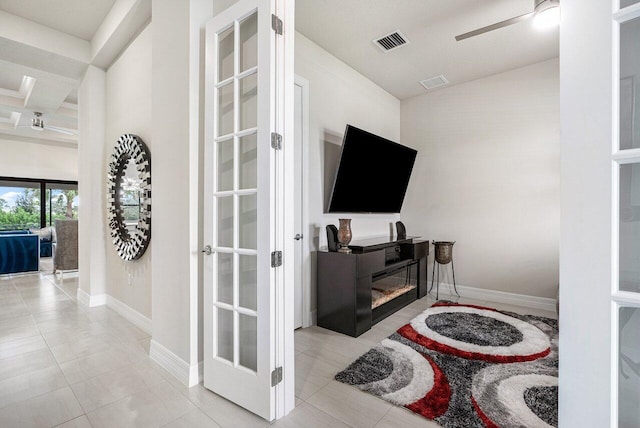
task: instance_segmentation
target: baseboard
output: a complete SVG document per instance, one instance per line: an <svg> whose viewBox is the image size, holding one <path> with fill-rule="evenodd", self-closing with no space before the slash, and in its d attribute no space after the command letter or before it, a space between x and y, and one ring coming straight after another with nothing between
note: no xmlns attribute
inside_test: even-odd
<svg viewBox="0 0 640 428"><path fill-rule="evenodd" d="M77 290L77 298L78 302L87 307L95 307L105 305L113 310L142 330L146 333L150 335L152 334L152 321L150 319L129 306L108 294L90 295L83 290L79 288Z"/></svg>
<svg viewBox="0 0 640 428"><path fill-rule="evenodd" d="M152 339L150 343L150 350L149 354L151 359L157 363L169 372L185 386L190 387L197 385L200 381L200 374L202 371L202 362L195 365L191 366L167 348Z"/></svg>
<svg viewBox="0 0 640 428"><path fill-rule="evenodd" d="M310 326L317 325L317 310L314 310L310 312L310 319L311 323Z"/></svg>
<svg viewBox="0 0 640 428"><path fill-rule="evenodd" d="M137 311L119 300L109 295L106 295L106 305L109 307L149 335L152 335L152 320Z"/></svg>
<svg viewBox="0 0 640 428"><path fill-rule="evenodd" d="M551 298L546 298L507 292L470 287L468 286L456 285L457 290L462 297L470 298L478 300L486 300L498 303L510 304L520 306L554 312L556 311L556 300ZM440 287L439 292L440 296L452 296L449 290L453 291L453 285L446 283L440 283Z"/></svg>
<svg viewBox="0 0 640 428"><path fill-rule="evenodd" d="M203 361L200 361L197 365L197 375L198 383L202 383L204 379L204 366Z"/></svg>
<svg viewBox="0 0 640 428"><path fill-rule="evenodd" d="M107 304L107 300L108 296L105 294L94 295L90 295L83 290L78 287L76 295L78 302L88 307L94 307L101 306Z"/></svg>

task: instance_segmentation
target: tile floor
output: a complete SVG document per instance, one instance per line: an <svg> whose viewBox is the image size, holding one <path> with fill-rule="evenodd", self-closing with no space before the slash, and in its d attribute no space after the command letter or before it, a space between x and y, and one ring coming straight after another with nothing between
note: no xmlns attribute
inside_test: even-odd
<svg viewBox="0 0 640 428"><path fill-rule="evenodd" d="M183 427L266 427L267 422L205 389L201 385L188 389L148 358L150 336L106 307L86 308L76 304L77 274L67 273L63 276L42 273L0 277L0 427ZM295 334L297 407L286 417L274 423L274 427L369 427L373 428L434 427L438 425L378 398L333 380L335 374L373 346L433 303L430 298L424 298L399 311L356 339L316 327L298 330ZM513 311L555 317L554 313L461 298L460 303L484 304Z"/></svg>

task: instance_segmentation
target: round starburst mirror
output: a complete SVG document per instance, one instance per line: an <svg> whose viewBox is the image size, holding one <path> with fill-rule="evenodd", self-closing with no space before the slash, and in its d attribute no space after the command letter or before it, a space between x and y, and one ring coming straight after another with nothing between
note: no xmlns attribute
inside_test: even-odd
<svg viewBox="0 0 640 428"><path fill-rule="evenodd" d="M108 222L111 232L112 241L120 257L127 261L139 259L144 253L148 247L151 235L151 165L149 151L141 138L132 134L123 134L117 141L108 166Z"/></svg>

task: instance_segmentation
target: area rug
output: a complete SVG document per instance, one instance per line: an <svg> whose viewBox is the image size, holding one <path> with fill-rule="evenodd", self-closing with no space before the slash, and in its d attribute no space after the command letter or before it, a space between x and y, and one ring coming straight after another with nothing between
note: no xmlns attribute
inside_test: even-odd
<svg viewBox="0 0 640 428"><path fill-rule="evenodd" d="M474 305L460 305L450 302L438 302L363 355L335 377L339 381L356 387L435 421L444 427L557 427L558 347L558 328L556 320L530 315L522 315Z"/></svg>

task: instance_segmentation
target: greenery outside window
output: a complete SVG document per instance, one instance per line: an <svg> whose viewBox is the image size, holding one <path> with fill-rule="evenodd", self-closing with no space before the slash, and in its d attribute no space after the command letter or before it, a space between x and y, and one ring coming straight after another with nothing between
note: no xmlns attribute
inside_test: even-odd
<svg viewBox="0 0 640 428"><path fill-rule="evenodd" d="M0 230L25 230L33 228L40 228L53 225L56 219L77 219L78 209L78 189L77 182L56 180L46 180L5 177L0 177Z"/></svg>

